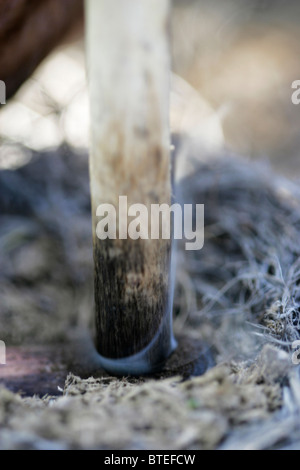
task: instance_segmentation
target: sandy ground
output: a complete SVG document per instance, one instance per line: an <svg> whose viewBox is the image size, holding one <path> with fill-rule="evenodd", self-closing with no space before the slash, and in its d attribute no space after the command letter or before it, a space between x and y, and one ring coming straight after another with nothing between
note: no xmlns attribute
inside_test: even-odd
<svg viewBox="0 0 300 470"><path fill-rule="evenodd" d="M181 187L183 201L203 201L207 207L205 248L196 256L188 256L179 246L177 279L175 290L174 327L180 345L162 372L154 377L130 379L109 377L101 368L92 344L91 322L93 310L89 190L78 192L77 188L88 188L87 158L63 148L59 152L40 154L27 165L15 171L2 171L0 175L1 195L1 336L8 346L7 366L1 366L0 417L0 448L161 449L262 448L297 447L299 438L299 373L292 361L291 343L299 337L299 266L300 198L297 185L272 175L272 184L268 180L271 170L231 157L199 164L193 175L187 176ZM67 230L65 220L73 221ZM55 194L55 200L51 202L50 194Z"/></svg>

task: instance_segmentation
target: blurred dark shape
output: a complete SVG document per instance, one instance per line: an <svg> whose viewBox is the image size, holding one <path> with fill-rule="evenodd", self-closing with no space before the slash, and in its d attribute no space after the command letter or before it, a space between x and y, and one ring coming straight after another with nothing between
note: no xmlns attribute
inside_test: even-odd
<svg viewBox="0 0 300 470"><path fill-rule="evenodd" d="M6 83L7 91L7 98L11 97L31 74L43 59L58 45L70 35L82 30L83 8L83 0L0 0L0 79Z"/></svg>

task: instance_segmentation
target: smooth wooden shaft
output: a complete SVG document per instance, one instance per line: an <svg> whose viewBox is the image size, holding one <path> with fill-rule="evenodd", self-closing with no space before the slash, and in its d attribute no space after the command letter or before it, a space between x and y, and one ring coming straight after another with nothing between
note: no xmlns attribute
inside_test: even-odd
<svg viewBox="0 0 300 470"><path fill-rule="evenodd" d="M91 143L90 168L93 222L96 316L97 334L96 343L99 353L105 358L120 360L138 355L145 349L145 357L139 372L154 369L167 357L174 346L171 323L172 300L170 294L171 240L141 240L121 239L100 241L96 235L97 216L95 211L100 204L112 204L118 210L120 196L127 196L129 206L136 203L143 204L150 210L151 204L171 203L169 119L169 45L168 36L169 0L86 0L86 12L87 48L91 111Z"/></svg>

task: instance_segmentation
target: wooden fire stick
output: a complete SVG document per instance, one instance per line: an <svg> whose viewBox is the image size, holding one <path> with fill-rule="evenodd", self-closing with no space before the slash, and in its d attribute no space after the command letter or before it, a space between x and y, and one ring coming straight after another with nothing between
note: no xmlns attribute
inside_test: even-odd
<svg viewBox="0 0 300 470"><path fill-rule="evenodd" d="M171 241L163 239L125 239L126 227L119 231L116 239L99 240L96 234L96 228L99 218L95 215L99 204L113 204L118 216L119 196L127 196L128 205L139 203L150 209L151 204L171 204L170 146L168 117L169 113L169 87L170 61L168 34L170 5L168 0L86 0L87 54L91 112L91 141L90 164L95 276L96 330L96 345L104 367L111 372L119 374L140 374L152 372L160 368L175 346L172 331L172 302L170 273L171 255Z"/></svg>

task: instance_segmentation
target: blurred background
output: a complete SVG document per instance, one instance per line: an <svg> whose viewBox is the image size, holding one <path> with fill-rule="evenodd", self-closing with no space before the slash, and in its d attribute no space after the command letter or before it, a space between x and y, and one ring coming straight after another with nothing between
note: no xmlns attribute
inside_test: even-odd
<svg viewBox="0 0 300 470"><path fill-rule="evenodd" d="M298 1L266 0L211 0L195 0L193 1L176 1L173 19L173 70L191 83L221 116L226 145L238 154L248 157L270 159L280 170L291 175L299 172L298 156L300 133L300 108L291 103L291 83L300 76L300 65L299 60L300 48L299 31L300 5Z"/></svg>
<svg viewBox="0 0 300 470"><path fill-rule="evenodd" d="M300 108L291 103L291 83L300 77L299 55L300 51L299 29L300 7L296 0L225 0L175 0L173 4L172 27L172 70L192 86L194 91L179 83L174 87L176 96L172 102L172 127L175 132L197 133L206 150L209 145L212 152L224 145L242 157L268 159L280 170L293 177L298 173L298 161ZM74 147L88 148L88 103L86 89L84 46L82 38L82 26L77 26L71 40L48 57L9 104L2 108L0 113L1 157L0 163L2 167L13 164L20 156L17 152L2 146L6 143L21 143L35 150L59 146L63 141ZM222 140L220 136L220 125L222 129ZM180 103L176 99L180 94Z"/></svg>

